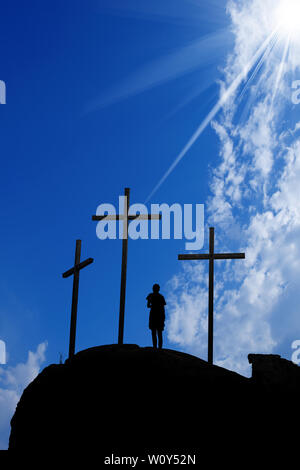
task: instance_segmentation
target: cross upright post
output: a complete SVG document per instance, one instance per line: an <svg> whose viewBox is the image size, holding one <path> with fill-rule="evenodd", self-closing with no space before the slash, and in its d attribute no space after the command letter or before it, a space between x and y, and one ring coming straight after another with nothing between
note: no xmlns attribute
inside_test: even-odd
<svg viewBox="0 0 300 470"><path fill-rule="evenodd" d="M208 361L211 365L213 362L213 323L214 319L213 315L214 299L214 228L210 228L209 247L209 290L208 313Z"/></svg>
<svg viewBox="0 0 300 470"><path fill-rule="evenodd" d="M118 344L123 345L124 329L125 305L126 289L127 267L128 241L128 227L129 221L136 220L161 220L161 214L145 214L133 215L129 214L129 210L130 188L125 188L124 197L124 205L123 214L111 215L96 215L92 216L92 221L115 220L123 220L122 252L121 277L120 297L119 318L118 340Z"/></svg>
<svg viewBox="0 0 300 470"><path fill-rule="evenodd" d="M127 267L128 241L128 217L129 207L130 189L125 187L124 210L123 230L122 249L122 253L121 276L120 297L119 318L118 345L123 344L124 330L125 303L126 289Z"/></svg>
<svg viewBox="0 0 300 470"><path fill-rule="evenodd" d="M209 260L209 284L208 307L208 363L213 365L213 326L214 318L213 314L214 304L214 260L221 259L245 259L245 253L214 253L214 229L212 226L210 229L209 244L209 254L196 254L178 255L178 260Z"/></svg>
<svg viewBox="0 0 300 470"><path fill-rule="evenodd" d="M78 294L79 288L79 276L80 270L94 262L93 258L89 258L82 262L80 262L81 252L81 240L76 240L75 259L74 266L70 269L62 274L62 278L66 278L73 275L73 284L72 299L71 316L70 329L69 352L69 358L73 357L75 353L76 327L77 319Z"/></svg>

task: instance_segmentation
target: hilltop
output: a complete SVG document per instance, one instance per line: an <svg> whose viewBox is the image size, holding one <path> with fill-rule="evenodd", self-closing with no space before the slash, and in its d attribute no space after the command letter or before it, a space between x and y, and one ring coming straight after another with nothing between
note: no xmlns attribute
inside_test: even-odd
<svg viewBox="0 0 300 470"><path fill-rule="evenodd" d="M165 452L182 453L188 449L203 456L208 454L212 460L229 457L228 452L235 456L235 448L248 453L250 442L255 442L255 447L265 451L265 441L271 439L273 446L277 438L282 443L285 435L277 423L288 413L291 402L285 398L282 389L276 389L222 368L212 365L196 357L176 351L165 349L141 348L136 345L109 345L91 348L78 353L64 364L54 364L46 367L24 391L11 422L10 450L57 450L72 451L82 449L97 451L100 460L113 453L133 455L143 452ZM289 395L299 391L298 381ZM218 451L211 454L211 445ZM254 363L256 356L252 355L251 359Z"/></svg>

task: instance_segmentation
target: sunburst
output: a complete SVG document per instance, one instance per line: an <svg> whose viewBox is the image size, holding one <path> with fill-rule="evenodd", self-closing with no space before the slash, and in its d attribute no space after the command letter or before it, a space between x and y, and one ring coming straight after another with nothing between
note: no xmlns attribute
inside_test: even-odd
<svg viewBox="0 0 300 470"><path fill-rule="evenodd" d="M264 64L273 62L269 58L274 51L276 56L282 47L282 56L277 69L273 71L275 80L274 87L270 92L270 111L268 119L272 117L272 112L281 82L285 73L285 67L288 62L292 69L299 65L300 59L300 0L274 0L274 8L268 12L267 6L263 11L264 13L261 20L261 32L264 32L265 40L257 50L241 72L223 93L221 97L180 152L171 165L149 195L147 201L149 200L165 181L192 146L230 97L234 95L242 83L244 86L239 97L239 103L240 103L252 81Z"/></svg>
<svg viewBox="0 0 300 470"><path fill-rule="evenodd" d="M300 46L300 0L282 0L279 5L275 11L275 20L280 30L283 35L289 35L292 41L299 41Z"/></svg>

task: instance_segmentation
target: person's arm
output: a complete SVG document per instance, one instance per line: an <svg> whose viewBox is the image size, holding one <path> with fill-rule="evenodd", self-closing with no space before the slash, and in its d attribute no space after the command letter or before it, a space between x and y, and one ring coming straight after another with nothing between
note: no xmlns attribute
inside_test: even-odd
<svg viewBox="0 0 300 470"><path fill-rule="evenodd" d="M147 296L146 300L147 298L147 307L150 308L151 308L152 304L151 305L151 300L150 296Z"/></svg>

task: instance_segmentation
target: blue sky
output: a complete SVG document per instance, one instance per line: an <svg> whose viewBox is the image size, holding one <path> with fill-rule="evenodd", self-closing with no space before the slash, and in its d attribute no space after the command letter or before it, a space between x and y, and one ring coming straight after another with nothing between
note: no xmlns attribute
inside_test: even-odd
<svg viewBox="0 0 300 470"><path fill-rule="evenodd" d="M6 447L9 419L23 387L45 366L67 356L72 283L71 279L62 279L61 273L72 266L76 239L82 239L82 258L93 257L96 261L81 273L76 349L117 342L121 257L121 240L97 240L96 225L90 218L100 203L116 204L126 185L131 188L131 202L142 203L157 188L148 203L204 203L206 224L216 227L216 244L219 251L246 251L246 262L221 262L216 266L215 355L217 364L249 375L247 353L276 352L290 359L292 342L300 337L298 306L300 266L298 262L300 217L298 180L300 176L299 109L292 101L292 83L300 77L300 43L289 16L285 15L285 26L276 31L282 0L215 1L186 0L46 1L12 1L1 6L0 31L1 56L0 79L6 82L8 104L0 106L1 134L1 289L0 338L6 342L8 363L0 368L0 391L1 395L0 446ZM207 358L207 263L178 263L177 254L184 251L184 240L129 241L124 341L145 346L151 344L145 299L154 282L159 282L168 304L165 346Z"/></svg>

